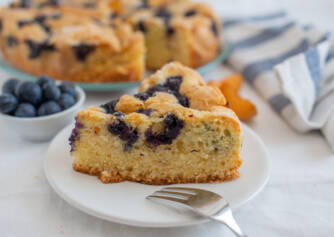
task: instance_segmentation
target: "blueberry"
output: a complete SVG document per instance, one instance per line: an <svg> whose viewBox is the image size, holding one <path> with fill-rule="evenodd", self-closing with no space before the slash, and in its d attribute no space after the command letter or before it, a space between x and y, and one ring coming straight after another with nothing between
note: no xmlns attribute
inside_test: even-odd
<svg viewBox="0 0 334 237"><path fill-rule="evenodd" d="M37 78L37 84L42 88L44 84L48 83L50 84L54 84L54 81L48 76L44 75Z"/></svg>
<svg viewBox="0 0 334 237"><path fill-rule="evenodd" d="M154 111L154 110L150 108L148 109L139 109L134 111L134 112L144 114L148 116L150 116Z"/></svg>
<svg viewBox="0 0 334 237"><path fill-rule="evenodd" d="M171 12L166 8L163 7L158 9L155 15L156 16L162 19L164 23L166 30L166 31L168 35L172 35L175 31L170 25L170 21L172 16Z"/></svg>
<svg viewBox="0 0 334 237"><path fill-rule="evenodd" d="M162 18L168 19L171 18L172 15L170 11L167 9L163 7L162 7L158 9L155 15L156 16Z"/></svg>
<svg viewBox="0 0 334 237"><path fill-rule="evenodd" d="M148 0L141 0L140 6L139 4L137 7L137 9L146 9L150 8L150 4L149 4Z"/></svg>
<svg viewBox="0 0 334 237"><path fill-rule="evenodd" d="M146 32L146 28L145 24L143 20L140 20L138 23L137 28L138 26L138 30L144 33Z"/></svg>
<svg viewBox="0 0 334 237"><path fill-rule="evenodd" d="M157 146L167 144L172 144L173 140L177 138L184 126L184 121L180 119L174 114L168 114L165 118L163 122L164 122L164 130L159 133L158 134L154 133L151 127L147 129L145 133L146 139L146 141L150 144L154 146Z"/></svg>
<svg viewBox="0 0 334 237"><path fill-rule="evenodd" d="M49 1L45 1L39 4L40 9L42 7L54 6L58 6L60 4L59 0L47 0Z"/></svg>
<svg viewBox="0 0 334 237"><path fill-rule="evenodd" d="M183 95L179 93L175 93L174 95L178 100L178 101L181 105L185 107L189 107L190 106L188 98Z"/></svg>
<svg viewBox="0 0 334 237"><path fill-rule="evenodd" d="M173 91L177 91L178 93L181 84L182 82L182 76L174 76L167 78L165 84L163 85L169 88L169 89Z"/></svg>
<svg viewBox="0 0 334 237"><path fill-rule="evenodd" d="M47 16L45 15L39 15L35 17L34 20L35 21L39 23L39 24L43 24L47 18Z"/></svg>
<svg viewBox="0 0 334 237"><path fill-rule="evenodd" d="M106 113L111 114L115 113L116 112L115 108L117 104L119 101L119 99L115 99L117 100L113 100L108 103L101 105L101 106L105 111Z"/></svg>
<svg viewBox="0 0 334 237"><path fill-rule="evenodd" d="M52 6L56 6L60 5L60 1L58 0L49 0L49 4Z"/></svg>
<svg viewBox="0 0 334 237"><path fill-rule="evenodd" d="M13 47L17 45L19 44L17 43L19 43L17 38L12 36L8 36L7 41L7 46L9 47Z"/></svg>
<svg viewBox="0 0 334 237"><path fill-rule="evenodd" d="M16 88L15 93L18 98L20 102L27 102L35 105L41 102L42 96L42 91L40 87L36 84L33 82L21 82Z"/></svg>
<svg viewBox="0 0 334 237"><path fill-rule="evenodd" d="M71 135L69 139L69 143L71 147L70 153L71 152L73 152L75 148L75 141L79 139L79 132L82 127L83 129L83 124L79 122L77 118L76 119L75 126L72 131Z"/></svg>
<svg viewBox="0 0 334 237"><path fill-rule="evenodd" d="M211 28L210 26L211 30L216 37L219 35L218 28L216 23L213 19L211 23Z"/></svg>
<svg viewBox="0 0 334 237"><path fill-rule="evenodd" d="M116 111L118 112L113 113L114 116L120 118L120 117L124 117L126 115L122 112Z"/></svg>
<svg viewBox="0 0 334 237"><path fill-rule="evenodd" d="M29 103L22 103L20 104L19 104L15 112L15 116L18 117L35 117L36 115L36 111L35 107L31 104Z"/></svg>
<svg viewBox="0 0 334 237"><path fill-rule="evenodd" d="M42 42L38 42L29 39L24 41L27 45L28 46L30 51L29 56L30 59L34 59L39 57L44 51L55 51L56 49L54 45L49 43L47 40Z"/></svg>
<svg viewBox="0 0 334 237"><path fill-rule="evenodd" d="M53 114L57 113L61 111L61 108L59 104L58 104L54 101L49 101L42 103L38 109L37 113L39 117L40 116L44 116Z"/></svg>
<svg viewBox="0 0 334 237"><path fill-rule="evenodd" d="M146 92L133 95L137 98L145 101L148 98L155 95L156 92L163 92L172 94L178 99L179 103L185 107L189 107L189 102L188 98L183 95L179 92L182 81L182 76L180 75L175 75L177 76L172 76L166 79L166 82L163 84L159 84L153 87L149 88Z"/></svg>
<svg viewBox="0 0 334 237"><path fill-rule="evenodd" d="M76 45L72 46L72 48L76 57L78 61L85 61L86 57L92 52L96 49L96 45L84 43L83 43Z"/></svg>
<svg viewBox="0 0 334 237"><path fill-rule="evenodd" d="M0 112L3 113L8 114L14 111L16 108L18 104L18 100L17 99L14 95L10 94L2 94L4 95L0 95Z"/></svg>
<svg viewBox="0 0 334 237"><path fill-rule="evenodd" d="M20 28L25 26L28 25L34 24L34 21L32 20L21 20L17 22L17 26Z"/></svg>
<svg viewBox="0 0 334 237"><path fill-rule="evenodd" d="M126 142L123 147L124 151L129 151L129 150L132 146L138 139L139 137L137 132L138 131L131 127L133 126L128 125L123 121L119 119L117 120L111 124L108 125L108 131L113 134L116 135L118 135L120 139Z"/></svg>
<svg viewBox="0 0 334 237"><path fill-rule="evenodd" d="M61 93L60 89L54 84L47 83L43 85L43 95L46 100L59 100Z"/></svg>
<svg viewBox="0 0 334 237"><path fill-rule="evenodd" d="M11 79L7 80L4 84L2 88L2 93L6 93L10 94L15 95L15 89L19 83L19 80L15 79Z"/></svg>
<svg viewBox="0 0 334 237"><path fill-rule="evenodd" d="M168 36L170 36L174 34L175 33L175 29L173 27L169 26L168 25L166 31Z"/></svg>
<svg viewBox="0 0 334 237"><path fill-rule="evenodd" d="M71 95L67 93L62 93L64 94L61 94L60 98L58 102L58 103L61 107L64 110L69 108L74 105L76 101L74 97Z"/></svg>
<svg viewBox="0 0 334 237"><path fill-rule="evenodd" d="M196 15L197 14L196 10L192 9L189 10L184 13L185 18L186 17L191 17Z"/></svg>
<svg viewBox="0 0 334 237"><path fill-rule="evenodd" d="M109 15L109 19L112 20L118 17L118 14L114 12Z"/></svg>
<svg viewBox="0 0 334 237"><path fill-rule="evenodd" d="M85 8L95 8L96 7L95 3L84 3L83 6Z"/></svg>
<svg viewBox="0 0 334 237"><path fill-rule="evenodd" d="M29 8L31 5L31 0L21 0L19 6L19 7L24 8Z"/></svg>
<svg viewBox="0 0 334 237"><path fill-rule="evenodd" d="M62 93L67 93L71 95L75 98L76 98L76 90L74 84L70 82L63 82L59 85L59 89L60 89Z"/></svg>
<svg viewBox="0 0 334 237"><path fill-rule="evenodd" d="M59 13L55 13L53 14L48 16L49 18L54 19L60 19L62 15Z"/></svg>
<svg viewBox="0 0 334 237"><path fill-rule="evenodd" d="M148 90L145 92L151 96L153 96L156 92L160 92L171 93L170 89L163 85L158 84L158 85L155 86L148 89Z"/></svg>
<svg viewBox="0 0 334 237"><path fill-rule="evenodd" d="M144 92L142 93L138 93L133 96L143 101L146 101L150 96L150 94Z"/></svg>

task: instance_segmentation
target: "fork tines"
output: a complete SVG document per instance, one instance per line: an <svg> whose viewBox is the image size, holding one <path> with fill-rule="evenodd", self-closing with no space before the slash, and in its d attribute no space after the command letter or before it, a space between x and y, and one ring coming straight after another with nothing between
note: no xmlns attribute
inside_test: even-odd
<svg viewBox="0 0 334 237"><path fill-rule="evenodd" d="M189 199L190 198L195 196L199 192L204 190L194 188L180 187L166 187L153 193L153 194L146 197L148 199L162 199L186 204Z"/></svg>

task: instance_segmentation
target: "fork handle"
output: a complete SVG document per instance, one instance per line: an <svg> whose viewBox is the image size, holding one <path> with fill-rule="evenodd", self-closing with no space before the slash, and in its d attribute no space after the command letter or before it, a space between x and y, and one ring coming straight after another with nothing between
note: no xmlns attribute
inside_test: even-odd
<svg viewBox="0 0 334 237"><path fill-rule="evenodd" d="M213 216L209 217L211 219L219 222L224 224L238 237L247 237L247 235L243 233L241 229L235 220L233 216L231 211L226 211L222 210L222 211Z"/></svg>

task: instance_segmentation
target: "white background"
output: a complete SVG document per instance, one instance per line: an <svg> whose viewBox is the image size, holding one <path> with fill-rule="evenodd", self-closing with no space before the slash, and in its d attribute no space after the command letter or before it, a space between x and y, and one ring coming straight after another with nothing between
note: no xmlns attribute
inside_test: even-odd
<svg viewBox="0 0 334 237"><path fill-rule="evenodd" d="M296 133L282 121L258 95L245 84L242 92L245 97L251 98L258 108L259 115L248 125L258 133L267 145L271 156L273 166L271 178L266 188L258 196L235 213L235 217L250 237L266 237L270 236L291 237L307 236L312 237L334 237L334 156L326 143L317 131L305 135ZM42 164L48 143L32 143L21 140L0 121L0 237L25 236L67 236L71 237L78 236L82 237L127 236L153 237L182 236L190 237L205 236L232 236L224 226L214 223L210 223L192 227L155 229L130 227L103 221L87 215L73 208L59 198L49 186L43 173ZM313 23L323 29L334 31L334 0L305 1L299 0L282 0L278 1L270 0L209 0L222 15L231 15L273 11L280 9L287 9L292 16L303 23ZM120 94L114 93L88 93L88 98L86 106L100 104ZM214 78L222 75L218 73L212 73L206 77ZM6 77L3 73L0 73L0 85Z"/></svg>

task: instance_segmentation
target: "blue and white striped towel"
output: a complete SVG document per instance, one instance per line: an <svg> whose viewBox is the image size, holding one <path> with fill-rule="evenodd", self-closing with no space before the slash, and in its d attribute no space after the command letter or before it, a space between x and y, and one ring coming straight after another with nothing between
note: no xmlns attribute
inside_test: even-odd
<svg viewBox="0 0 334 237"><path fill-rule="evenodd" d="M302 26L293 21L283 11L271 15L234 19L225 19L224 30L231 51L228 62L235 70L242 72L246 80L269 102L273 109L283 117L285 121L298 131L305 132L312 130L320 130L334 150L334 47L328 33L324 33L311 26Z"/></svg>

